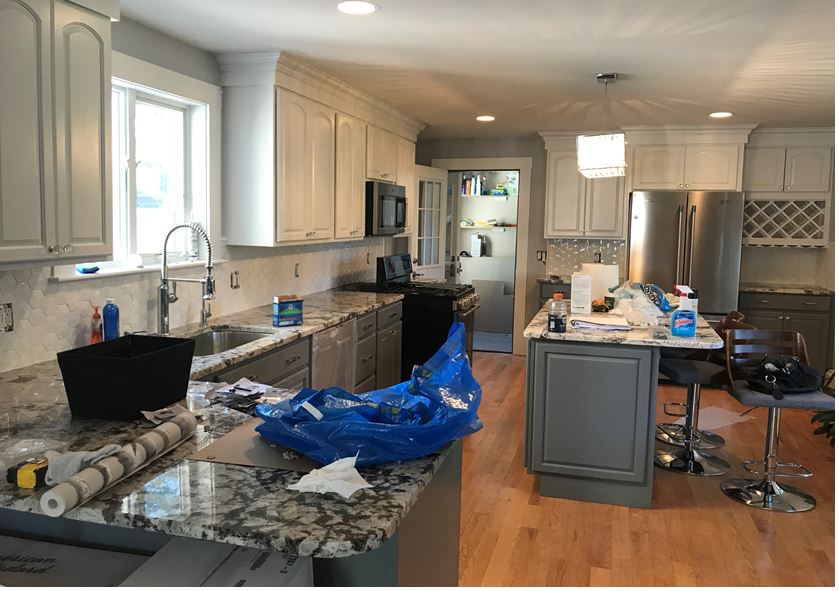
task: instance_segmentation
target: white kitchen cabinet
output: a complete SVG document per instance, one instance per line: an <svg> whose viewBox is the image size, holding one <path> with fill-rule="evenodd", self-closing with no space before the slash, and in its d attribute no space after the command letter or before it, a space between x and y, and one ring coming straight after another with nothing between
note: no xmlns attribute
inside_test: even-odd
<svg viewBox="0 0 839 591"><path fill-rule="evenodd" d="M335 143L336 147L335 180L335 237L345 239L363 238L365 233L365 187L366 165L366 123L361 120L339 112L336 117Z"/></svg>
<svg viewBox="0 0 839 591"><path fill-rule="evenodd" d="M782 147L753 148L747 147L745 151L743 190L751 192L772 192L784 190L786 149Z"/></svg>
<svg viewBox="0 0 839 591"><path fill-rule="evenodd" d="M335 168L335 111L316 102L284 89L277 89L277 169L279 173L277 179L276 242L297 242L332 238L334 230Z"/></svg>
<svg viewBox="0 0 839 591"><path fill-rule="evenodd" d="M566 151L549 151L548 156L548 167L545 235L549 238L621 238L624 234L624 204L626 199L624 177L593 179L587 179L578 172L577 165L576 152Z"/></svg>
<svg viewBox="0 0 839 591"><path fill-rule="evenodd" d="M592 238L624 238L624 206L626 201L625 190L625 177L609 177L611 178L586 179L585 221L584 236Z"/></svg>
<svg viewBox="0 0 839 591"><path fill-rule="evenodd" d="M108 18L58 0L0 0L0 54L10 59L0 59L0 226L0 264L61 259L78 261L108 259L112 253L112 236L110 162L110 24Z"/></svg>
<svg viewBox="0 0 839 591"><path fill-rule="evenodd" d="M396 137L396 182L405 187L406 199L406 222L405 233L414 233L414 224L418 218L418 180L416 172L416 157L415 153L416 147L415 143L405 138Z"/></svg>
<svg viewBox="0 0 839 591"><path fill-rule="evenodd" d="M743 146L738 144L699 144L685 146L685 167L683 180L684 188L690 190L724 191L731 190L738 190L742 171L742 162Z"/></svg>
<svg viewBox="0 0 839 591"><path fill-rule="evenodd" d="M635 147L633 152L632 171L633 189L668 190L676 190L682 188L684 183L685 145L644 145Z"/></svg>
<svg viewBox="0 0 839 591"><path fill-rule="evenodd" d="M396 182L397 174L397 152L398 136L373 124L367 126L367 179L381 180L389 182Z"/></svg>
<svg viewBox="0 0 839 591"><path fill-rule="evenodd" d="M639 145L634 148L632 166L632 185L634 190L687 190L730 191L739 190L741 181L743 145L728 143L726 144L683 144L661 145Z"/></svg>
<svg viewBox="0 0 839 591"><path fill-rule="evenodd" d="M110 41L110 20L57 0L54 6L54 75L57 82L54 89L56 142L57 237L61 254L76 257L110 257L112 253L112 172L110 142L111 52Z"/></svg>
<svg viewBox="0 0 839 591"><path fill-rule="evenodd" d="M828 147L791 147L786 149L785 179L784 190L792 192L826 192L830 190L830 185L832 168L831 155L832 150Z"/></svg>
<svg viewBox="0 0 839 591"><path fill-rule="evenodd" d="M832 151L829 146L811 147L750 147L746 149L744 173L744 190L751 192L798 192L817 193L830 191L832 164Z"/></svg>
<svg viewBox="0 0 839 591"><path fill-rule="evenodd" d="M568 151L556 152L550 151L548 155L548 167L547 190L545 225L545 236L549 238L554 237L578 237L583 235L584 229L584 217L586 193L585 188L585 178L578 172L576 153Z"/></svg>

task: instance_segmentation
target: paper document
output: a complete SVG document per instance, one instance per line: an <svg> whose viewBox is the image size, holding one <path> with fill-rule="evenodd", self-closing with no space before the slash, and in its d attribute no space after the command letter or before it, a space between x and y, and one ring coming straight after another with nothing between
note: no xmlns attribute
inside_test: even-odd
<svg viewBox="0 0 839 591"><path fill-rule="evenodd" d="M609 316L579 316L570 318L571 326L576 329L590 329L616 331L628 331L631 329L626 319L621 317Z"/></svg>
<svg viewBox="0 0 839 591"><path fill-rule="evenodd" d="M591 275L573 273L571 280L571 307L570 312L573 314L590 314L592 310L591 306L592 296L592 280Z"/></svg>

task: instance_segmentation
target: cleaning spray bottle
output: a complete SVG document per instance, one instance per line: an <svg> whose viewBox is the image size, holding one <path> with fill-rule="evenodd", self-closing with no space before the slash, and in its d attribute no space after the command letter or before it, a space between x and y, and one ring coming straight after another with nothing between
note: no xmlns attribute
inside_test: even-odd
<svg viewBox="0 0 839 591"><path fill-rule="evenodd" d="M99 311L99 306L94 306L94 312L91 319L91 329L90 344L102 343L102 318Z"/></svg>

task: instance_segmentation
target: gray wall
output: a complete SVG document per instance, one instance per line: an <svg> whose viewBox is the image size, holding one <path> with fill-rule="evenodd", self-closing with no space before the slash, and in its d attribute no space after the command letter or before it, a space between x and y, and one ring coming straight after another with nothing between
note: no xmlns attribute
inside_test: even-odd
<svg viewBox="0 0 839 591"><path fill-rule="evenodd" d="M220 86L221 76L219 66L214 55L166 34L123 16L119 22L112 23L112 46L113 50L182 74Z"/></svg>
<svg viewBox="0 0 839 591"><path fill-rule="evenodd" d="M536 259L536 250L546 250L546 241L544 237L544 218L546 187L546 152L542 138L535 134L526 136L485 139L468 138L430 139L420 139L417 144L416 157L417 163L430 166L434 158L481 158L528 157L532 159L531 180L530 213L529 220L519 220L519 224L528 223L527 268L527 287L525 299L525 321L529 322L539 309L539 293L536 279L545 275L545 265Z"/></svg>

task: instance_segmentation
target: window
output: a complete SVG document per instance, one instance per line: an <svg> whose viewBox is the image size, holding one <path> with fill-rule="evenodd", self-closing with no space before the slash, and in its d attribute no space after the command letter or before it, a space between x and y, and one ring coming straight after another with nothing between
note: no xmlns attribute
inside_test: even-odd
<svg viewBox="0 0 839 591"><path fill-rule="evenodd" d="M206 184L193 181L205 159L198 160L193 153L206 145L206 105L197 104L114 80L112 86L112 102L114 229L114 260L116 264L133 255L140 255L144 264L154 264L161 250L166 233L175 224L192 221L204 222L207 197L201 190ZM173 260L197 256L197 242L191 241L189 232L180 232L173 235L169 245Z"/></svg>
<svg viewBox="0 0 839 591"><path fill-rule="evenodd" d="M440 264L441 214L441 199L442 183L438 181L424 180L419 180L418 235L417 263L420 267Z"/></svg>

